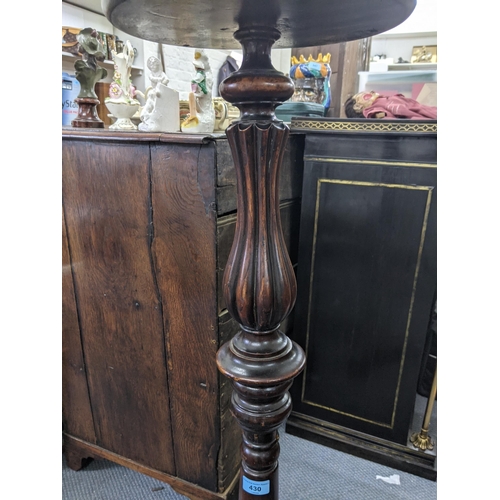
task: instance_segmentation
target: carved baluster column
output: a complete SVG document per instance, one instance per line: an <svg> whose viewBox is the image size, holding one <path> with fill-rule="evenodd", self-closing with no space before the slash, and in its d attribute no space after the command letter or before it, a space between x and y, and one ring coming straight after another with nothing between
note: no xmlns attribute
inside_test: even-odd
<svg viewBox="0 0 500 500"><path fill-rule="evenodd" d="M293 93L293 84L290 79L273 68L270 55L272 45L281 35L276 28L253 23L241 27L234 35L243 47L243 62L240 70L228 77L220 86L221 96L241 110L241 119L226 130L235 163L237 177L238 211L235 237L224 276L224 296L230 314L242 327L232 340L221 347L217 356L218 369L233 381L232 407L234 415L243 431L242 462L239 499L278 500L278 429L291 412L291 399L288 391L294 379L304 367L305 355L301 348L279 330L280 324L292 310L296 296L296 281L282 233L279 208L279 171L289 131L288 127L276 118L274 111L277 105L290 98Z"/></svg>

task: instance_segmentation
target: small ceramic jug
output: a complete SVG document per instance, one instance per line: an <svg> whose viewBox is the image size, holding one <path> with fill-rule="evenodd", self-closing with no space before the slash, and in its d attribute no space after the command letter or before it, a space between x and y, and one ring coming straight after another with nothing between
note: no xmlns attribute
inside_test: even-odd
<svg viewBox="0 0 500 500"><path fill-rule="evenodd" d="M215 123L214 132L225 132L225 131L229 124L228 107L226 102L222 98L213 98L214 107L215 113Z"/></svg>

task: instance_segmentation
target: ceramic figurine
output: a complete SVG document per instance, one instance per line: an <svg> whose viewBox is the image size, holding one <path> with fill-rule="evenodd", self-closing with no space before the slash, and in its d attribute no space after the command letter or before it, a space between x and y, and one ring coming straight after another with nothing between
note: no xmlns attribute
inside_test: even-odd
<svg viewBox="0 0 500 500"><path fill-rule="evenodd" d="M432 52L427 50L426 46L423 46L419 48L414 48L411 60L412 63L428 63L432 62L432 58L433 56Z"/></svg>
<svg viewBox="0 0 500 500"><path fill-rule="evenodd" d="M219 97L213 97L213 103L215 114L214 132L224 132L230 123L228 111L228 104L223 98Z"/></svg>
<svg viewBox="0 0 500 500"><path fill-rule="evenodd" d="M191 81L191 91L189 95L189 102L190 112L189 117L182 122L181 127L182 131L188 133L213 133L215 124L215 112L212 100L212 92L213 78L208 58L203 50L196 50L194 56L193 64L197 73Z"/></svg>
<svg viewBox="0 0 500 500"><path fill-rule="evenodd" d="M75 101L78 105L78 116L71 123L72 127L93 128L104 128L104 123L97 115L96 107L100 102L97 95L94 91L96 82L106 77L107 70L97 65L97 61L103 61L105 58L104 47L98 36L97 30L90 28L84 28L76 37L79 44L82 55L82 60L76 61L74 65L75 71L75 77L80 84L80 91Z"/></svg>
<svg viewBox="0 0 500 500"><path fill-rule="evenodd" d="M290 71L290 77L294 82L296 88L291 100L293 102L310 102L322 104L326 111L330 106L331 101L330 82L329 83L331 71L330 65L331 53L324 56L320 53L315 60L310 54L307 60L301 54L298 60L294 55L292 58L292 65Z"/></svg>
<svg viewBox="0 0 500 500"><path fill-rule="evenodd" d="M152 55L147 62L147 66L150 71L150 78L151 85L144 94L138 91L136 92L145 99L146 103L140 114L140 118L141 122L138 127L140 131L149 132L180 132L179 99L179 92L167 87L169 81L165 73L163 72L160 60Z"/></svg>
<svg viewBox="0 0 500 500"><path fill-rule="evenodd" d="M415 100L407 97L401 94L389 95L381 95L373 91L368 92L362 91L347 99L344 105L346 116L350 118L393 119L408 119L431 120L437 120L437 107L422 104Z"/></svg>
<svg viewBox="0 0 500 500"><path fill-rule="evenodd" d="M110 85L109 92L109 96L105 100L105 104L108 109L117 120L109 128L113 130L137 130L137 126L131 121L131 117L137 112L140 106L140 102L135 97L136 91L131 81L131 70L134 58L134 51L131 43L127 40L124 45L123 52L118 53L113 49L112 56L114 64L114 70L113 81Z"/></svg>

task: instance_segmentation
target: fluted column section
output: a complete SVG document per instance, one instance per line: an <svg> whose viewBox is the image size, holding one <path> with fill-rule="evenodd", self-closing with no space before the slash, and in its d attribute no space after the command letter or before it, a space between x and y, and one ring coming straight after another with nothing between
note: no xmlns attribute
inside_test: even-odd
<svg viewBox="0 0 500 500"><path fill-rule="evenodd" d="M283 237L279 209L279 172L289 131L288 127L274 116L275 107L293 95L293 84L290 79L272 67L270 53L272 45L279 37L279 33L273 26L261 26L256 19L251 25L243 26L234 34L243 46L243 62L240 70L226 79L220 86L221 96L241 109L241 119L226 130L236 168L238 201L235 237L224 275L224 296L230 314L240 324L241 329L230 342L223 345L216 356L219 370L233 381L232 409L243 432L242 459L239 500L277 500L279 496L278 479L278 429L290 414L291 400L288 391L294 379L303 368L306 359L302 349L279 330L280 324L292 310L296 296L296 281Z"/></svg>

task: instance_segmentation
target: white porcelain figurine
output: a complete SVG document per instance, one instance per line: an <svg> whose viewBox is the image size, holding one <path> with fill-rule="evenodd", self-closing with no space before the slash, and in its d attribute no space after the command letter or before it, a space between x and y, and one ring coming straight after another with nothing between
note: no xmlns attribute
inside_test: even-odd
<svg viewBox="0 0 500 500"><path fill-rule="evenodd" d="M147 66L150 71L149 77L151 85L146 91L145 95L137 91L146 101L145 105L140 114L141 122L138 127L140 131L149 132L180 132L179 92L167 87L169 81L162 69L160 60L154 56L150 56L147 62Z"/></svg>
<svg viewBox="0 0 500 500"><path fill-rule="evenodd" d="M189 102L190 112L188 117L181 123L181 131L188 133L213 133L215 124L215 112L212 100L212 92L213 78L208 58L203 50L195 50L193 64L197 73L191 81L191 92L189 95Z"/></svg>
<svg viewBox="0 0 500 500"><path fill-rule="evenodd" d="M137 127L130 119L137 111L140 107L140 102L135 97L136 91L131 81L131 70L134 58L134 51L130 41L126 40L122 53L116 53L116 51L112 51L112 55L114 63L114 69L113 82L110 84L109 95L105 100L105 105L116 120L109 128L113 130L137 130Z"/></svg>

